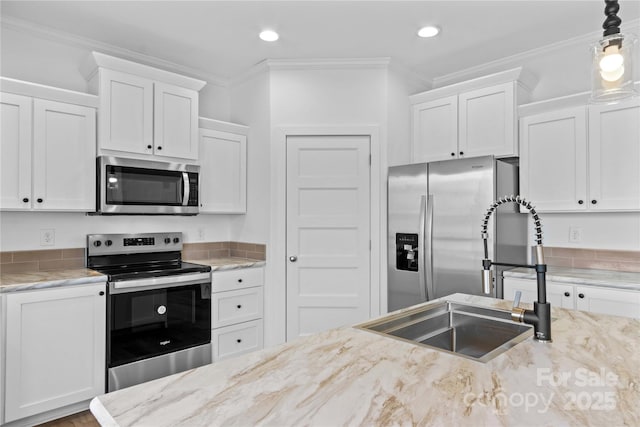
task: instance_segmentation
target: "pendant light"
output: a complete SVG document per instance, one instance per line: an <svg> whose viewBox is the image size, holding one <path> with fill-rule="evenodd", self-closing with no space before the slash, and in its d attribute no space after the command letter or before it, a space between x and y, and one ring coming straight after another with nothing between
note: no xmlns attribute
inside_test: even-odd
<svg viewBox="0 0 640 427"><path fill-rule="evenodd" d="M639 94L634 90L633 71L633 53L637 40L634 35L620 33L620 25L622 21L617 15L620 8L617 0L605 0L605 6L604 13L606 18L602 26L604 30L602 39L595 43L592 48L593 55L592 74L592 87L591 102L598 103L612 103Z"/></svg>

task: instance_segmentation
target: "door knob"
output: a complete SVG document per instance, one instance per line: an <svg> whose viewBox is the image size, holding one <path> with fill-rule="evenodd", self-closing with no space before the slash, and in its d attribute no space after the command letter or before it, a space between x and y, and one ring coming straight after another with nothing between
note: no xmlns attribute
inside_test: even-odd
<svg viewBox="0 0 640 427"><path fill-rule="evenodd" d="M290 256L289 258L290 262L296 262L297 260L297 256Z"/></svg>

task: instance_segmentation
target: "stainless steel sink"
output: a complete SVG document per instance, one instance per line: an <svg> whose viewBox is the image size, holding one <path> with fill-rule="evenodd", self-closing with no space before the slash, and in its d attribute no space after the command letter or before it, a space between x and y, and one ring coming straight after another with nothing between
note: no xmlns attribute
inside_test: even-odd
<svg viewBox="0 0 640 427"><path fill-rule="evenodd" d="M511 321L511 315L509 311L476 306L456 302L444 301L444 302L419 308L358 325L357 328L447 352L485 363L534 334L532 326Z"/></svg>

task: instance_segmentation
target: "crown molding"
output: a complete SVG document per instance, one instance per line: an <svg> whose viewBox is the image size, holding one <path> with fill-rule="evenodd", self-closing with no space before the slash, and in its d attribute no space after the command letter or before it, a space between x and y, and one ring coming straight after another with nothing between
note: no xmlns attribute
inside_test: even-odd
<svg viewBox="0 0 640 427"><path fill-rule="evenodd" d="M269 68L267 62L269 60L263 60L254 65L245 72L240 74L235 78L230 81L229 86L234 87L241 85L258 76L269 72Z"/></svg>
<svg viewBox="0 0 640 427"><path fill-rule="evenodd" d="M478 75L485 74L500 69L504 69L520 65L527 60L555 51L581 45L587 47L602 37L602 31L600 30L547 45L502 58L472 67L437 77L433 78L434 87L441 87L472 78ZM623 27L632 31L623 31L623 34L640 30L640 19L636 19L627 22Z"/></svg>
<svg viewBox="0 0 640 427"><path fill-rule="evenodd" d="M49 100L96 108L99 108L99 98L94 95L35 83L4 77L0 77L0 91L20 95Z"/></svg>
<svg viewBox="0 0 640 427"><path fill-rule="evenodd" d="M204 80L209 84L224 87L229 86L229 80L202 70L192 68L159 58L88 38L83 37L24 20L13 17L4 16L0 16L0 24L5 28L25 33L40 38L92 51L99 51L109 55L117 56L123 59L162 69L171 72L199 79Z"/></svg>

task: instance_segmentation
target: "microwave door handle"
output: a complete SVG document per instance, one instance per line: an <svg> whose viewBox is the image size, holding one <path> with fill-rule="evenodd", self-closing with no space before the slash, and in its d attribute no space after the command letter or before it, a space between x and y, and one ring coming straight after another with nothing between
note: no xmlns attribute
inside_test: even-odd
<svg viewBox="0 0 640 427"><path fill-rule="evenodd" d="M189 177L187 172L182 172L183 182L183 197L182 204L183 206L187 206L188 204L190 193Z"/></svg>

